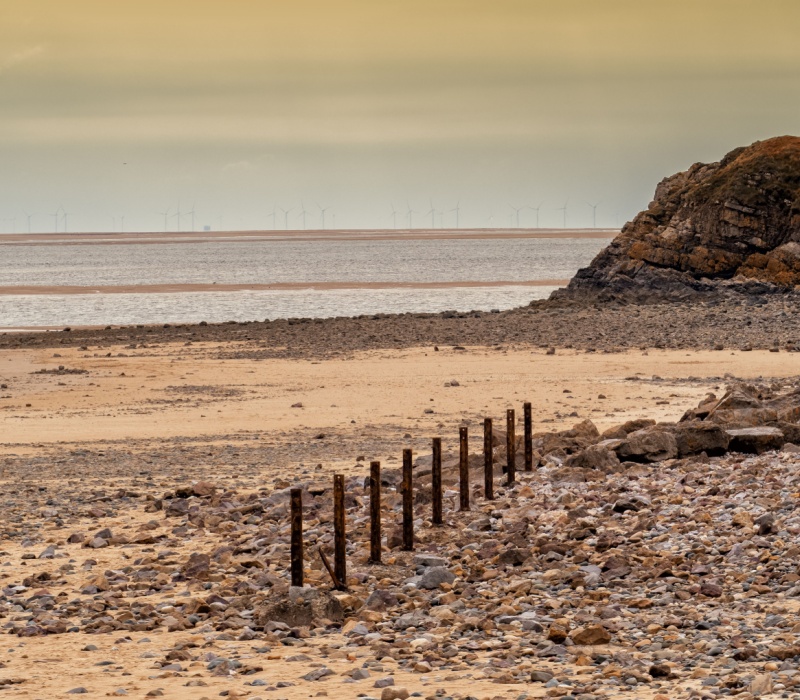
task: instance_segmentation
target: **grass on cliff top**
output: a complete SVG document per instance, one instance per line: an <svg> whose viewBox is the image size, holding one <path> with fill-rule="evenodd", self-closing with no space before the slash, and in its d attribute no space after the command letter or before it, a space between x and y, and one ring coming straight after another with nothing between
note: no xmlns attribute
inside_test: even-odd
<svg viewBox="0 0 800 700"><path fill-rule="evenodd" d="M732 199L742 205L759 209L787 201L792 202L792 212L800 212L800 137L784 136L756 143L751 146L734 150L723 158L720 169L696 189L697 198L705 201L726 200Z"/></svg>

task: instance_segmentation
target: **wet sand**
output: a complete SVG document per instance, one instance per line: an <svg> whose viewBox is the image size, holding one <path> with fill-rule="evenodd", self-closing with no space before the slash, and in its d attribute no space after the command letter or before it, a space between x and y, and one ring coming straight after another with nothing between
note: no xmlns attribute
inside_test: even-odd
<svg viewBox="0 0 800 700"><path fill-rule="evenodd" d="M568 428L580 417L590 417L601 430L634 417L677 421L684 409L721 384L724 374L745 378L792 376L798 372L797 355L771 352L727 353L708 351L637 351L588 355L568 350L550 356L542 349L520 348L499 351L477 347L463 350L422 348L361 352L344 359L228 359L247 341L131 347L125 344L46 350L0 350L0 421L0 433L6 446L53 445L97 440L166 439L177 436L197 438L237 431L334 431L349 437L340 458L352 458L364 449L359 434L363 425L386 426L386 446L396 450L399 425L414 429L416 449L438 430L455 431L465 416L476 422L484 415L502 416L507 408L528 399L535 403L537 427ZM460 386L444 386L455 378Z"/></svg>
<svg viewBox="0 0 800 700"><path fill-rule="evenodd" d="M193 243L223 241L229 242L262 240L267 241L285 241L424 240L467 240L533 238L587 238L610 239L619 233L619 229L518 229L414 229L336 230L282 230L190 232L70 233L0 234L0 245L100 245Z"/></svg>
<svg viewBox="0 0 800 700"><path fill-rule="evenodd" d="M564 279L545 279L524 281L471 281L435 282L308 282L261 284L173 284L98 286L46 286L40 285L0 286L0 295L52 295L97 294L163 293L261 291L315 290L320 291L346 290L415 289L435 289L518 286L526 287L549 286L565 286L569 281Z"/></svg>

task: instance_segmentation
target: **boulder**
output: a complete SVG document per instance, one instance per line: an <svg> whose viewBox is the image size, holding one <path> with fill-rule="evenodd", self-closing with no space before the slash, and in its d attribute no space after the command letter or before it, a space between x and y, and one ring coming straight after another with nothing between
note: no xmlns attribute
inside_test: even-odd
<svg viewBox="0 0 800 700"><path fill-rule="evenodd" d="M726 431L731 439L729 447L731 451L752 454L760 454L767 451L780 449L786 441L784 434L780 429L772 427L763 426L754 428L733 429Z"/></svg>
<svg viewBox="0 0 800 700"><path fill-rule="evenodd" d="M207 580L209 576L211 559L209 555L204 553L192 553L186 563L182 568L182 572L185 577L190 580Z"/></svg>
<svg viewBox="0 0 800 700"><path fill-rule="evenodd" d="M758 698L764 695L768 695L773 693L773 683L771 673L756 674L748 687L748 690L753 697Z"/></svg>
<svg viewBox="0 0 800 700"><path fill-rule="evenodd" d="M440 566L435 566L427 569L420 578L418 585L420 588L432 590L438 588L443 584L452 584L455 579L455 575L447 568Z"/></svg>
<svg viewBox="0 0 800 700"><path fill-rule="evenodd" d="M614 451L608 446L601 443L595 445L591 445L584 450L574 455L569 456L565 462L565 466L569 468L592 469L608 472L615 471L620 465L619 459Z"/></svg>
<svg viewBox="0 0 800 700"><path fill-rule="evenodd" d="M192 495L199 497L210 497L216 494L216 485L207 481L200 481L192 485Z"/></svg>
<svg viewBox="0 0 800 700"><path fill-rule="evenodd" d="M543 456L561 451L567 454L574 454L600 441L600 434L593 422L587 419L567 430L551 433L541 433L534 436L534 442L537 449Z"/></svg>
<svg viewBox="0 0 800 700"><path fill-rule="evenodd" d="M730 437L726 431L719 425L697 420L679 423L673 428L679 458L704 452L710 456L717 456L725 453L728 449Z"/></svg>
<svg viewBox="0 0 800 700"><path fill-rule="evenodd" d="M621 425L610 428L603 432L601 436L604 439L624 439L630 433L656 425L656 421L651 419L636 419L628 421Z"/></svg>
<svg viewBox="0 0 800 700"><path fill-rule="evenodd" d="M649 428L631 433L616 448L618 459L636 462L657 462L675 458L678 454L677 440L673 434L667 430L655 428Z"/></svg>
<svg viewBox="0 0 800 700"><path fill-rule="evenodd" d="M800 424L783 421L780 421L770 426L778 429L783 433L785 438L788 443L792 443L796 445L800 445Z"/></svg>
<svg viewBox="0 0 800 700"><path fill-rule="evenodd" d="M573 642L578 645L593 645L606 644L611 641L611 634L601 625L590 625L576 630L570 635Z"/></svg>

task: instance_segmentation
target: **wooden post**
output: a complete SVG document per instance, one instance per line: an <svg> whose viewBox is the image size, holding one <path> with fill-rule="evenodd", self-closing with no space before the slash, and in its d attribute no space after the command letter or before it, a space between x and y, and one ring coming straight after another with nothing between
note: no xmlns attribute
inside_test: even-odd
<svg viewBox="0 0 800 700"><path fill-rule="evenodd" d="M412 551L414 547L413 501L413 490L412 473L413 469L411 449L403 449L402 486L403 522L403 550L408 551Z"/></svg>
<svg viewBox="0 0 800 700"><path fill-rule="evenodd" d="M493 427L491 418L484 418L484 495L487 500L493 500Z"/></svg>
<svg viewBox="0 0 800 700"><path fill-rule="evenodd" d="M507 409L507 484L510 485L514 483L516 479L515 464L516 441L515 438L515 414L514 409Z"/></svg>
<svg viewBox="0 0 800 700"><path fill-rule="evenodd" d="M460 511L468 511L470 507L469 480L468 427L460 427L459 432L460 453L459 468Z"/></svg>
<svg viewBox="0 0 800 700"><path fill-rule="evenodd" d="M338 580L343 586L347 586L346 565L346 538L344 492L344 476L341 474L334 474L334 569L335 575Z"/></svg>
<svg viewBox="0 0 800 700"><path fill-rule="evenodd" d="M442 474L441 451L441 438L435 437L432 442L432 524L439 525L443 524L442 501Z"/></svg>
<svg viewBox="0 0 800 700"><path fill-rule="evenodd" d="M529 472L533 470L533 457L532 434L532 407L530 402L525 402L523 406L524 410L524 445L525 471Z"/></svg>
<svg viewBox="0 0 800 700"><path fill-rule="evenodd" d="M380 461L374 461L370 463L370 515L371 521L370 544L370 563L381 563L381 496Z"/></svg>
<svg viewBox="0 0 800 700"><path fill-rule="evenodd" d="M302 489L298 488L293 488L290 493L291 535L291 586L302 587L304 583L304 574L303 567L304 563L303 550L302 493Z"/></svg>

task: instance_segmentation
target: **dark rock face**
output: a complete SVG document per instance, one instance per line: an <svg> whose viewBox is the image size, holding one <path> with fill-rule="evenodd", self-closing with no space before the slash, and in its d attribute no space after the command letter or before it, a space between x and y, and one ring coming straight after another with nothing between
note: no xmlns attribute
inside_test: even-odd
<svg viewBox="0 0 800 700"><path fill-rule="evenodd" d="M654 201L623 228L621 234L593 260L589 268L580 269L567 288L555 291L551 298L559 300L645 302L688 300L704 292L733 292L756 294L792 291L800 282L800 137L782 136L734 150L717 163L694 165L688 170L664 179L657 187Z"/></svg>

